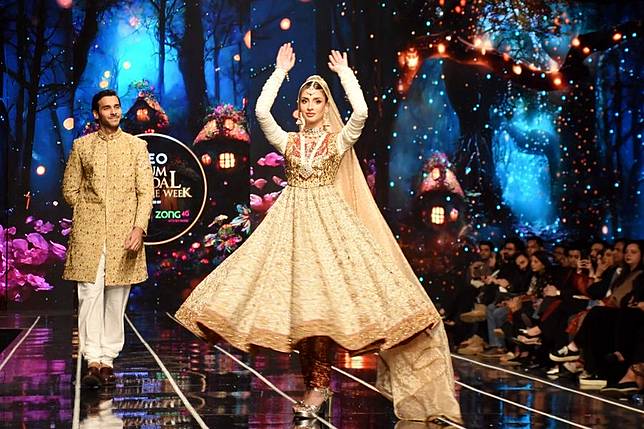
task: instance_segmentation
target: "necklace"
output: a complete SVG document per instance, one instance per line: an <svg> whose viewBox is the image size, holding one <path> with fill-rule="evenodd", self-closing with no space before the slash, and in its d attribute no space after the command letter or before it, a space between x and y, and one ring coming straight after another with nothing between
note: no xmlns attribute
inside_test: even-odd
<svg viewBox="0 0 644 429"><path fill-rule="evenodd" d="M302 166L300 174L304 179L308 179L313 173L313 161L315 156L317 152L321 146L327 134L321 129L316 129L320 131L316 135L317 139L318 139L313 149L308 157L306 157L305 152L305 141L304 136L311 137L304 133L300 133L300 161Z"/></svg>
<svg viewBox="0 0 644 429"><path fill-rule="evenodd" d="M320 135L325 133L325 131L323 127L318 127L320 128L304 128L302 131L303 135L308 138L318 138Z"/></svg>

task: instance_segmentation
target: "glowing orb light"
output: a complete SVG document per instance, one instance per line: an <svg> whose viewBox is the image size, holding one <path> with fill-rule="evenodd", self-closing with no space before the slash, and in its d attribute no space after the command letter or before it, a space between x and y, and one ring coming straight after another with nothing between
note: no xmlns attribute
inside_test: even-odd
<svg viewBox="0 0 644 429"><path fill-rule="evenodd" d="M46 167L42 165L39 165L36 169L36 174L40 176L43 176L46 172Z"/></svg>
<svg viewBox="0 0 644 429"><path fill-rule="evenodd" d="M283 18L280 22L280 28L285 31L290 29L291 25L291 20L288 18Z"/></svg>
<svg viewBox="0 0 644 429"><path fill-rule="evenodd" d="M67 130L72 130L74 127L74 118L72 117L67 117L63 122L63 127Z"/></svg>
<svg viewBox="0 0 644 429"><path fill-rule="evenodd" d="M418 67L419 63L419 57L418 52L415 48L411 48L406 52L405 59L406 64L410 69L414 70Z"/></svg>
<svg viewBox="0 0 644 429"><path fill-rule="evenodd" d="M212 160L211 156L207 153L206 153L201 156L201 161L204 166L208 166L211 165L212 161Z"/></svg>
<svg viewBox="0 0 644 429"><path fill-rule="evenodd" d="M450 220L453 222L457 220L459 215L459 211L457 209L453 208L450 212Z"/></svg>
<svg viewBox="0 0 644 429"><path fill-rule="evenodd" d="M244 41L245 46L250 49L251 47L251 32L249 29L245 34L243 39Z"/></svg>

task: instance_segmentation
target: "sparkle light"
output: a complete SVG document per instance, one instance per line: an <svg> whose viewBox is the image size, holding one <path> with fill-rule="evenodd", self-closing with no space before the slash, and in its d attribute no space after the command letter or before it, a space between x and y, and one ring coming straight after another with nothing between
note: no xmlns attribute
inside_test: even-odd
<svg viewBox="0 0 644 429"><path fill-rule="evenodd" d="M128 61L124 61L123 65L123 69L128 70L131 68L131 63Z"/></svg>
<svg viewBox="0 0 644 429"><path fill-rule="evenodd" d="M67 130L73 130L74 126L74 118L72 117L67 117L63 122L63 127Z"/></svg>
<svg viewBox="0 0 644 429"><path fill-rule="evenodd" d="M612 36L612 38L615 42L616 41L620 40L622 38L622 34L618 32L616 33Z"/></svg>
<svg viewBox="0 0 644 429"><path fill-rule="evenodd" d="M36 174L40 176L43 176L46 172L46 167L42 165L39 165L36 169Z"/></svg>
<svg viewBox="0 0 644 429"><path fill-rule="evenodd" d="M512 71L517 75L521 75L522 71L522 69L520 65L516 64L512 66Z"/></svg>
<svg viewBox="0 0 644 429"><path fill-rule="evenodd" d="M242 59L241 58L240 54L236 54L233 56L233 60L237 62L238 62Z"/></svg>
<svg viewBox="0 0 644 429"><path fill-rule="evenodd" d="M406 52L405 57L405 62L407 66L408 67L413 70L414 70L418 67L419 63L419 58L418 51L414 48L412 47Z"/></svg>
<svg viewBox="0 0 644 429"><path fill-rule="evenodd" d="M453 222L457 220L458 218L459 212L457 209L453 208L450 212L450 220Z"/></svg>
<svg viewBox="0 0 644 429"><path fill-rule="evenodd" d="M445 53L446 49L445 45L443 43L439 43L437 47L438 52L441 54Z"/></svg>
<svg viewBox="0 0 644 429"><path fill-rule="evenodd" d="M211 156L207 153L206 153L201 156L201 161L203 165L207 166L211 165L212 161L212 160Z"/></svg>
<svg viewBox="0 0 644 429"><path fill-rule="evenodd" d="M101 80L99 84L99 87L103 89L107 88L109 84L107 80Z"/></svg>
<svg viewBox="0 0 644 429"><path fill-rule="evenodd" d="M245 46L249 49L251 48L251 32L249 29L245 34L243 38Z"/></svg>
<svg viewBox="0 0 644 429"><path fill-rule="evenodd" d="M104 70L103 77L107 79L111 77L111 72L108 70L106 70L105 72Z"/></svg>
<svg viewBox="0 0 644 429"><path fill-rule="evenodd" d="M280 22L280 28L285 31L290 29L291 27L291 20L288 18L283 18Z"/></svg>

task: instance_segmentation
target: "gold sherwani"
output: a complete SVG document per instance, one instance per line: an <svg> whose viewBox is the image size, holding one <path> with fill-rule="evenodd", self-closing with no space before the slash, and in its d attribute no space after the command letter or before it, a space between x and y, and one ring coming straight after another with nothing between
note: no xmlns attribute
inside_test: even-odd
<svg viewBox="0 0 644 429"><path fill-rule="evenodd" d="M198 285L177 313L177 318L196 334L207 337L213 332L243 351L255 345L289 353L301 339L317 336L327 336L344 348L353 351L376 346L384 360L379 367L379 385L385 395L393 399L399 418L421 420L440 415L460 420L460 413L454 397L454 387L447 340L438 313L410 269L403 272L398 261L374 237L343 198L334 183L343 157L358 139L367 117L367 106L356 78L347 67L339 75L353 109L350 119L339 132L328 133L318 140L306 138L302 133L288 133L281 129L270 114L270 109L285 75L283 70L277 69L267 82L257 102L256 112L258 120L269 141L285 158L288 185L248 240ZM403 355L397 352L403 346Z"/></svg>
<svg viewBox="0 0 644 429"><path fill-rule="evenodd" d="M94 282L104 243L106 248L105 273L105 286L126 285L142 282L147 278L147 271L144 248L136 252L124 250L124 243L134 227L140 227L146 232L151 211L154 190L152 173L146 142L120 130L108 137L99 131L75 140L66 166L63 183L63 196L73 209L73 223L63 278L80 282Z"/></svg>

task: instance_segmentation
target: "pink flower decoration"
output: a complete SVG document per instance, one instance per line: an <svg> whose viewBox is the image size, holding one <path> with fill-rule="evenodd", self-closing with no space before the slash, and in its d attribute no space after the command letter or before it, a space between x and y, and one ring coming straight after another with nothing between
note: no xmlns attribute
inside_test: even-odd
<svg viewBox="0 0 644 429"><path fill-rule="evenodd" d="M13 250L14 254L20 252L26 252L29 246L27 241L23 239L15 239L11 242L10 249Z"/></svg>
<svg viewBox="0 0 644 429"><path fill-rule="evenodd" d="M44 222L41 220L36 221L36 222L34 226L34 230L40 233L45 234L49 233L49 232L53 231L54 227L54 225L49 222Z"/></svg>
<svg viewBox="0 0 644 429"><path fill-rule="evenodd" d="M250 201L251 207L254 211L261 212L265 212L270 208L281 193L280 191L267 194L266 193L263 197L253 194L250 195Z"/></svg>
<svg viewBox="0 0 644 429"><path fill-rule="evenodd" d="M66 250L65 246L61 245L61 244L50 241L51 247L50 245L50 250L55 257L61 260L65 260Z"/></svg>
<svg viewBox="0 0 644 429"><path fill-rule="evenodd" d="M276 167L284 165L284 157L275 152L271 152L264 156L257 161L257 165L263 166Z"/></svg>
<svg viewBox="0 0 644 429"><path fill-rule="evenodd" d="M272 179L275 184L281 187L285 187L287 185L287 181L277 176L273 176Z"/></svg>
<svg viewBox="0 0 644 429"><path fill-rule="evenodd" d="M251 185L254 186L259 189L263 189L267 182L267 180L266 180L262 178L255 180L251 179Z"/></svg>
<svg viewBox="0 0 644 429"><path fill-rule="evenodd" d="M27 274L26 277L26 281L33 286L34 286L36 291L46 290L50 290L54 288L42 277L37 275L31 274Z"/></svg>
<svg viewBox="0 0 644 429"><path fill-rule="evenodd" d="M41 249L45 249L47 250L49 249L49 245L47 241L38 233L29 233L31 234L26 234L26 237L29 242L37 248Z"/></svg>
<svg viewBox="0 0 644 429"><path fill-rule="evenodd" d="M58 222L61 228L61 235L66 236L70 233L72 225L72 220L64 218Z"/></svg>

